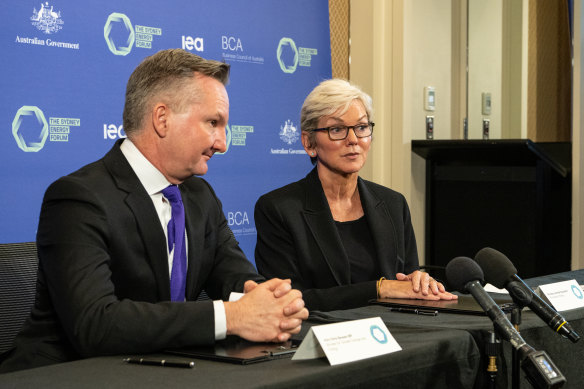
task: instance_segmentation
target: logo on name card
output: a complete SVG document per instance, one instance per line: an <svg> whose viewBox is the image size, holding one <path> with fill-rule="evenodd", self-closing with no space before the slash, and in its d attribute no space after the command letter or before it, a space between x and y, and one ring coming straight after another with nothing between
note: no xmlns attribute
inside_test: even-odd
<svg viewBox="0 0 584 389"><path fill-rule="evenodd" d="M34 26L45 34L52 34L57 32L62 29L64 23L61 17L61 11L54 10L54 6L50 5L48 1L44 3L41 3L41 8L37 11L36 6L33 10L33 14L30 19L33 26Z"/></svg>
<svg viewBox="0 0 584 389"><path fill-rule="evenodd" d="M374 340L381 344L385 344L388 342L388 338L386 333L377 325L372 325L370 328L370 333Z"/></svg>
<svg viewBox="0 0 584 389"><path fill-rule="evenodd" d="M284 37L280 39L277 47L276 54L280 68L284 73L291 74L296 71L298 66L305 67L310 67L312 56L317 55L319 51L315 48L297 47L295 42L292 38Z"/></svg>
<svg viewBox="0 0 584 389"><path fill-rule="evenodd" d="M575 296L579 299L583 299L584 297L583 293L581 289L575 285L572 285L571 288L572 291Z"/></svg>

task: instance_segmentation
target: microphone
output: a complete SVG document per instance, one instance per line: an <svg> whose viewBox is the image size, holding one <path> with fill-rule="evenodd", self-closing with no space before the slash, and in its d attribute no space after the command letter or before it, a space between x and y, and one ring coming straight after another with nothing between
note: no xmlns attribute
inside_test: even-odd
<svg viewBox="0 0 584 389"><path fill-rule="evenodd" d="M493 322L496 330L505 340L509 341L514 348L519 349L526 348L526 352L533 350L522 338L518 332L507 318L505 314L483 288L484 280L483 271L476 262L467 257L456 257L449 262L446 267L446 277L450 286L458 291L471 294Z"/></svg>
<svg viewBox="0 0 584 389"><path fill-rule="evenodd" d="M518 332L510 322L504 313L483 288L484 276L481 267L472 259L465 257L456 257L447 264L445 271L450 286L461 292L471 294L493 322L496 332L513 346L522 360L521 366L530 382L536 388L559 388L565 383L566 379L544 351L537 351L526 343Z"/></svg>
<svg viewBox="0 0 584 389"><path fill-rule="evenodd" d="M543 300L516 274L517 270L509 259L502 253L494 249L488 247L480 250L475 256L475 260L481 267L487 281L497 287L507 289L513 300L520 308L527 306L535 313L551 328L558 333L566 337L575 343L581 338L563 317Z"/></svg>

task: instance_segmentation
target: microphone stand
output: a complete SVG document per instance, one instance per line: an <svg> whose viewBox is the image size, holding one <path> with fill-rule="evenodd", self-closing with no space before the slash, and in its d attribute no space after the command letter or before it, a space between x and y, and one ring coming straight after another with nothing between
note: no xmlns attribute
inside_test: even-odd
<svg viewBox="0 0 584 389"><path fill-rule="evenodd" d="M487 335L486 345L485 350L488 360L487 373L489 377L489 383L488 387L491 389L496 389L496 381L498 369L497 368L497 357L499 354L501 347L501 342L497 335L496 335L495 331L490 331Z"/></svg>
<svg viewBox="0 0 584 389"><path fill-rule="evenodd" d="M537 351L525 343L521 347L512 347L512 389L519 389L520 385L520 372L522 368L525 373L528 381L535 389L543 388L547 389L560 388L565 384L566 380L562 373L555 365L544 351ZM521 323L521 311L523 307L517 304L512 304L511 308L511 318L510 322L514 327L520 338L519 331L519 326Z"/></svg>
<svg viewBox="0 0 584 389"><path fill-rule="evenodd" d="M512 389L520 389L520 359L519 352L516 348L512 348ZM519 333L519 326L521 323L521 315L522 307L515 304L511 312L511 323Z"/></svg>

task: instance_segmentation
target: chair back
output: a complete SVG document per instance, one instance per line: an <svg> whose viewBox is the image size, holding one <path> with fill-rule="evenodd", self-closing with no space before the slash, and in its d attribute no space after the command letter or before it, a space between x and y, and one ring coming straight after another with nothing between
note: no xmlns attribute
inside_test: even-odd
<svg viewBox="0 0 584 389"><path fill-rule="evenodd" d="M14 339L29 315L35 299L38 263L36 242L26 242L24 243L14 243L0 244L0 354L11 348Z"/></svg>

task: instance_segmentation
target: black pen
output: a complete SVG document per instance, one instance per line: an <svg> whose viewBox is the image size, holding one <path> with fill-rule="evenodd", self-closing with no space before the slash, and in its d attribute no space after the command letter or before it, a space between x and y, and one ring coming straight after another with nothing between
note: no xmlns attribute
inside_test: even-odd
<svg viewBox="0 0 584 389"><path fill-rule="evenodd" d="M436 316L438 315L438 311L434 310L424 310L415 308L399 307L392 307L388 309L391 311L406 313L410 313L419 315L432 316Z"/></svg>
<svg viewBox="0 0 584 389"><path fill-rule="evenodd" d="M193 361L185 361L171 360L148 358L126 358L122 361L133 364L138 364L160 366L174 367L187 368L193 368L195 364Z"/></svg>

